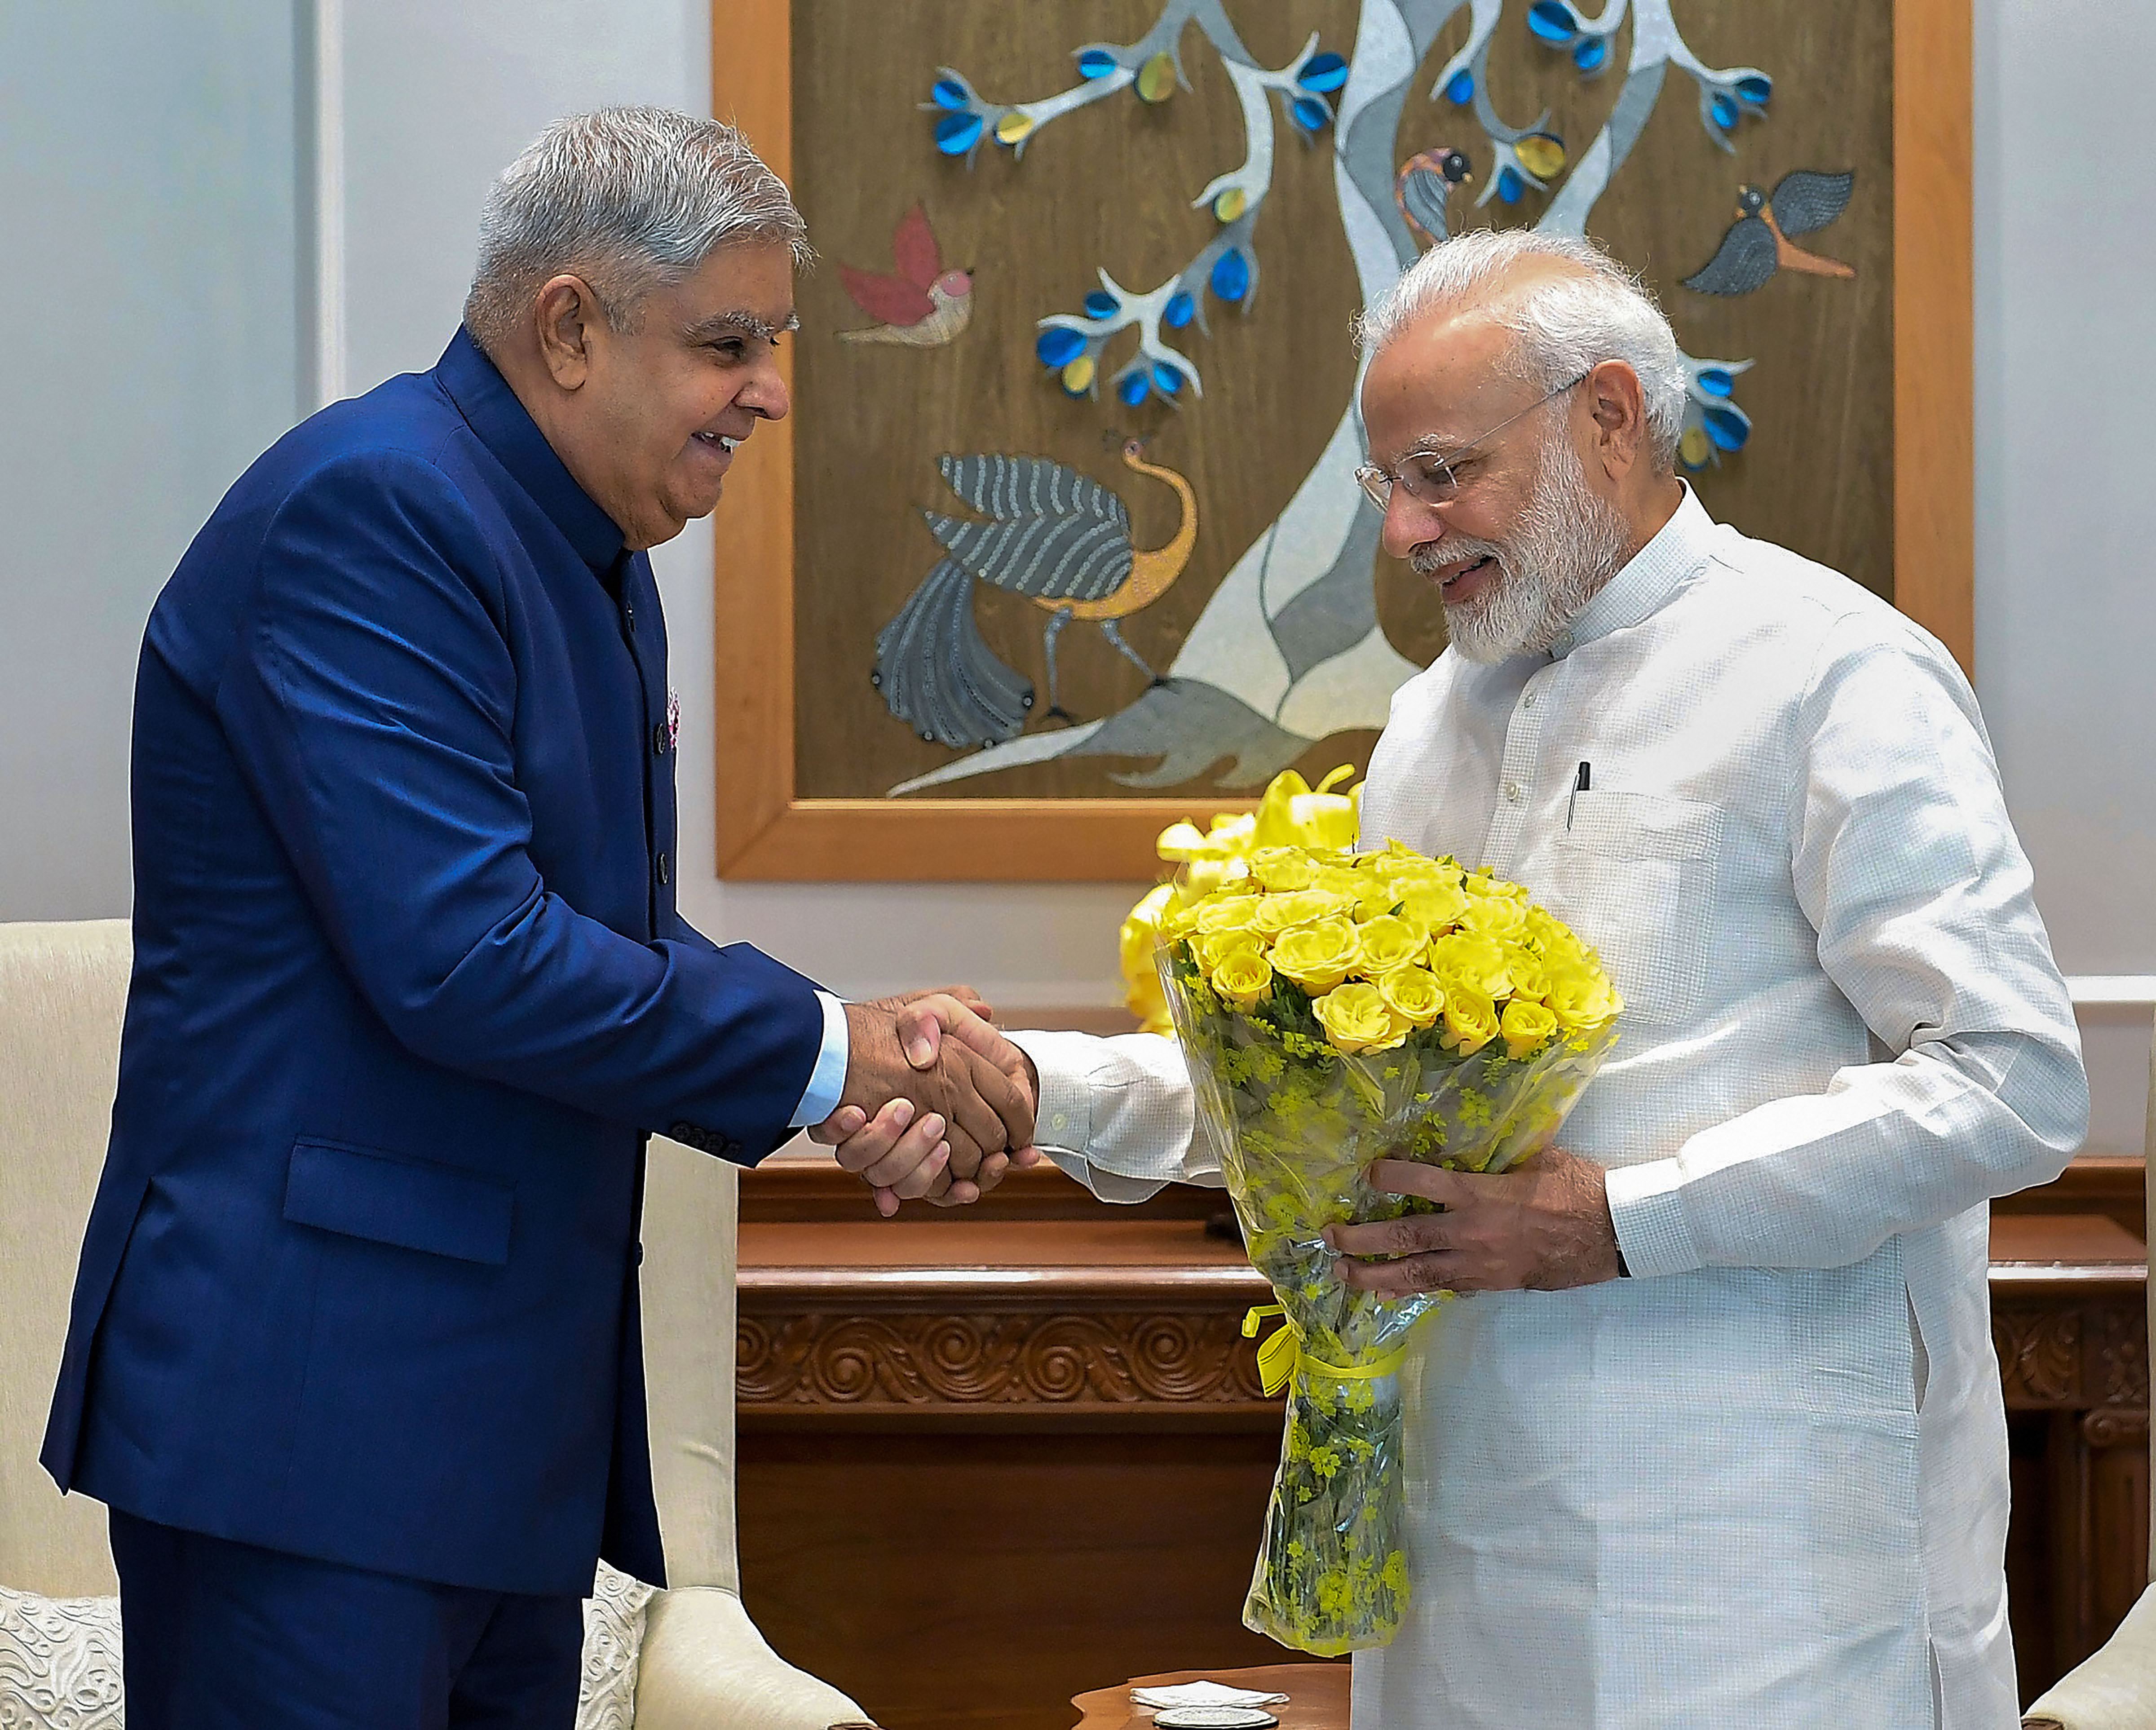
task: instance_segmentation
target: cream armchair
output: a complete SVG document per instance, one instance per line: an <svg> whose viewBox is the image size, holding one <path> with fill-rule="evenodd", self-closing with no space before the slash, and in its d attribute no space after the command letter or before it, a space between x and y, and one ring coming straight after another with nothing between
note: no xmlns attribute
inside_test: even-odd
<svg viewBox="0 0 2156 1730"><path fill-rule="evenodd" d="M64 1335L81 1230L103 1162L131 948L126 921L0 925L0 1722L117 1727L120 1717L114 1579L100 1506L58 1494L35 1459ZM816 1730L867 1722L844 1693L785 1664L760 1637L739 1599L734 1513L735 1172L721 1163L667 1141L654 1141L647 1190L643 1286L654 1470L672 1589L655 1594L605 1571L588 1614L583 1730Z"/></svg>
<svg viewBox="0 0 2156 1730"><path fill-rule="evenodd" d="M2026 1730L2156 1730L2156 1584L2149 1586L2105 1645L2033 1702L2022 1722ZM2156 1158L2156 1047L2152 1047L2150 1098L2144 1151ZM2156 1183L2148 1188L2148 1235L2156 1244ZM2156 1340L2156 1281L2151 1281L2150 1337ZM2152 1527L2152 1574L2156 1574L2156 1526ZM2156 1462L2156 1432L2152 1432L2152 1460Z"/></svg>

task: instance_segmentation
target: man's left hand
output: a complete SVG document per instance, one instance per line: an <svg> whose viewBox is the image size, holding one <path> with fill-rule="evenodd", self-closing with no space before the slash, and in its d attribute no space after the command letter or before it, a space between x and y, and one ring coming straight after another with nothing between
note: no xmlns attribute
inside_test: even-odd
<svg viewBox="0 0 2156 1730"><path fill-rule="evenodd" d="M1511 1171L1494 1176L1452 1171L1415 1162L1386 1160L1372 1165L1368 1181L1379 1190L1439 1202L1445 1212L1327 1229L1325 1241L1342 1256L1336 1272L1348 1286L1390 1297L1430 1291L1563 1290L1619 1277L1619 1247L1609 1208L1604 1167L1552 1147Z"/></svg>

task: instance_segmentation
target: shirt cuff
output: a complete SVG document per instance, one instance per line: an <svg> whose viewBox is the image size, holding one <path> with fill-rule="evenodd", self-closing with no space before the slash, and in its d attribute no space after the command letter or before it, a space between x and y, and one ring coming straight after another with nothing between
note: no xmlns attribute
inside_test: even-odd
<svg viewBox="0 0 2156 1730"><path fill-rule="evenodd" d="M1606 1174L1606 1195L1611 1219L1625 1265L1633 1277L1645 1278L1697 1271L1704 1265L1685 1214L1682 1196L1683 1173L1676 1158L1665 1158L1609 1169Z"/></svg>
<svg viewBox="0 0 2156 1730"><path fill-rule="evenodd" d="M1006 1035L1032 1060L1040 1083L1040 1096L1036 1102L1035 1144L1053 1158L1058 1152L1076 1156L1083 1162L1091 1139L1093 1050L1099 1042L1079 1033L1022 1030ZM1068 1162L1058 1158L1055 1163L1069 1170Z"/></svg>
<svg viewBox="0 0 2156 1730"><path fill-rule="evenodd" d="M850 1058L850 1034L843 1004L837 997L819 988L815 993L823 1011L824 1029L822 1047L802 1098L788 1126L796 1129L820 1124L837 1109L843 1095Z"/></svg>

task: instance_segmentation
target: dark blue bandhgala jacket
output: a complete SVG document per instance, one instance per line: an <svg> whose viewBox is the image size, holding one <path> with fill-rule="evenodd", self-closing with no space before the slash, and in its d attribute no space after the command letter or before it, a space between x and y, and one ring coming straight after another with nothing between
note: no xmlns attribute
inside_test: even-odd
<svg viewBox="0 0 2156 1730"><path fill-rule="evenodd" d="M142 1517L281 1550L454 1584L524 1592L588 1592L597 1553L651 1582L664 1579L646 1444L636 1278L644 1133L654 1130L746 1164L784 1140L821 1048L823 1019L810 983L745 945L718 949L678 919L672 885L675 812L663 619L649 562L575 483L495 367L460 331L437 366L315 414L252 465L201 531L154 608L141 662L134 727L135 955L110 1150L87 1231L43 1460L57 1481Z"/></svg>

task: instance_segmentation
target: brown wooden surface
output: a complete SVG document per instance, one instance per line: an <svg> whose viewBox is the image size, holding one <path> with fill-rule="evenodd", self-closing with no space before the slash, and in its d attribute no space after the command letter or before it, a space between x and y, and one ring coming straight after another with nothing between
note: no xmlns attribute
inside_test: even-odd
<svg viewBox="0 0 2156 1730"><path fill-rule="evenodd" d="M794 419L759 422L737 454L714 517L714 722L716 742L716 857L721 876L788 812L795 789L793 715ZM793 178L790 0L713 0L712 112L738 125L768 166L783 179ZM793 348L782 342L778 362L791 393L793 381ZM768 875L787 876L782 860Z"/></svg>
<svg viewBox="0 0 2156 1730"><path fill-rule="evenodd" d="M877 1218L865 1186L804 1139L793 1148L773 1156L741 1178L741 1219L746 1223L831 1220L865 1223ZM2065 1214L2103 1214L2138 1240L2145 1229L2144 1161L2134 1156L2085 1155L2075 1159L2059 1179L1994 1201L1994 1218ZM1102 1204L1051 1163L1009 1175L967 1217L1034 1219L1091 1218L1102 1212ZM1228 1205L1224 1192L1178 1184L1168 1186L1144 1203L1116 1207L1114 1217L1207 1219L1219 1215ZM1127 1031L1129 1017L1104 1010L1094 1031ZM1029 1025L1070 1025L1084 1017L1052 1018L1028 1011L1022 1018Z"/></svg>
<svg viewBox="0 0 2156 1730"><path fill-rule="evenodd" d="M742 1174L739 1190L742 1224L821 1221L867 1224L878 1220L870 1194L859 1178L839 1168L827 1152L783 1151ZM1052 1163L1045 1163L1029 1170L1011 1172L964 1217L970 1219L1064 1219L1094 1217L1104 1212L1103 1204ZM1173 1183L1142 1204L1116 1206L1111 1217L1206 1219L1229 1206L1224 1191Z"/></svg>
<svg viewBox="0 0 2156 1730"><path fill-rule="evenodd" d="M1974 677L1974 396L1972 31L1970 0L1895 0L1893 49L1896 291L1893 309L1895 506L1895 598L1902 608L1936 635Z"/></svg>
<svg viewBox="0 0 2156 1730"><path fill-rule="evenodd" d="M1136 1687L1165 1686L1204 1680L1255 1692L1286 1694L1287 1703L1269 1708L1279 1719L1283 1730L1349 1730L1350 1666L1343 1662L1267 1665L1245 1670L1214 1672L1188 1671L1135 1676L1118 1686L1095 1690L1074 1697L1070 1704L1082 1714L1076 1730L1133 1730L1152 1722L1151 1711L1132 1707L1129 1694Z"/></svg>
<svg viewBox="0 0 2156 1730"><path fill-rule="evenodd" d="M988 1434L918 1428L776 1430L745 1419L738 1440L739 1549L744 1603L762 1632L783 1656L845 1690L889 1730L1068 1730L1074 1715L1066 1702L1106 1676L1192 1665L1228 1669L1277 1660L1279 1648L1239 1625L1279 1445L1278 1429L1170 1434L1069 1429Z"/></svg>
<svg viewBox="0 0 2156 1730"><path fill-rule="evenodd" d="M2102 1214L2138 1240L2146 1235L2145 1161L2137 1155L2083 1155L2076 1158L2059 1179L1994 1202L1993 1214Z"/></svg>
<svg viewBox="0 0 2156 1730"><path fill-rule="evenodd" d="M1762 360L1738 391L1759 425L1751 450L1702 483L1710 507L1745 528L1820 557L1885 589L1968 663L1972 573L1969 208L1969 28L1966 0L1896 0L1891 17L1865 0L1776 14L1729 8L1684 19L1691 44L1707 59L1766 65L1778 80L1772 120L1743 123L1736 158L1705 150L1684 91L1667 95L1594 227L1613 238L1627 220L1707 224L1712 201L1640 198L1629 217L1627 187L1667 183L1656 152L1690 146L1730 178L1771 182L1791 167L1857 166L1858 195L1816 249L1860 264L1856 282L1779 281L1726 306L1672 305L1689 348ZM1196 88L1132 124L1113 100L1050 128L1019 165L988 145L973 172L934 157L906 129L926 82L911 60L950 56L990 91L1036 94L1068 82L1068 20L1047 8L1054 47L971 21L991 0L927 13L855 1L802 11L815 54L796 54L794 9L777 0L733 0L715 11L714 100L794 176L825 256L874 268L906 203L928 193L948 261L983 270L976 326L948 350L844 349L814 324L802 337L806 437L861 417L864 404L900 400L899 461L870 461L850 446L841 472L803 448L802 531L818 536L870 515L875 488L900 488L907 467L931 482L906 508L933 501L932 459L944 430L1065 408L1014 344L1019 326L1075 297L1058 264L1055 294L996 312L989 272L1014 290L1060 247L993 242L1044 218L1060 225L1088 259L1178 258L1186 211L1116 201L1147 191L1179 126L1194 141L1233 120L1209 49L1186 57ZM783 879L1137 880L1152 875L1152 835L1173 817L1234 806L1217 793L1164 800L1010 798L1030 781L991 776L960 797L905 802L811 797L839 790L879 795L891 782L880 753L920 747L882 709L848 657L927 565L896 544L918 516L875 531L873 579L854 583L796 547L793 434L781 423L746 447L718 516L719 855L722 875ZM1229 315L1192 348L1212 392L1280 390L1280 347L1239 356L1289 297L1281 285L1342 250L1281 244L1300 177L1322 181L1326 156L1283 139L1276 201L1256 238L1265 275L1248 319ZM1492 59L1506 103L1548 102L1584 143L1620 74L1584 85L1508 27ZM809 87L838 74L826 40L839 32L850 54L887 28L915 39L865 69L906 85L897 110L809 103ZM1426 656L1437 628L1419 583L1380 569L1378 614L1403 652ZM1129 634L1158 662L1219 567L1215 547ZM1301 412L1214 487L1219 508L1201 505L1202 535L1232 521L1243 483L1322 416ZM1080 626L1064 634L1072 670L1118 701L1123 669ZM995 352L992 389L921 383L925 363ZM796 636L789 575L825 583L834 628ZM1720 229L1688 234L1645 255L1650 277L1697 268ZM1084 34L1143 28L1137 0L1091 8ZM1285 23L1246 7L1235 18L1260 53L1300 45L1269 43ZM1445 106L1410 103L1400 148L1421 148ZM803 282L803 314L836 315L835 270ZM1143 500L1158 485L1122 474L1144 543L1160 537ZM831 658L832 676L796 681L795 644ZM842 127L819 193L814 128ZM1885 116L1891 132L1892 195L1872 135ZM1368 743L1347 736L1311 754L1327 763ZM1198 435L1188 418L1172 426L1154 454ZM1890 64L1892 108L1873 98L1888 80L1857 74ZM1350 14L1345 0L1312 0L1312 15ZM1078 771L1026 772L1052 791ZM947 216L938 201L954 187L972 205ZM1297 337L1301 377L1325 364ZM1017 626L982 608L989 640ZM1692 332L1733 319L1722 347ZM818 753L797 772L796 727ZM1879 532L1877 505L1892 497L1892 535ZM1866 226L1887 223L1892 264ZM827 223L816 207L827 193L841 201ZM1085 198L1035 193L1083 182ZM1209 448L1173 465L1216 462ZM1432 49L1449 54L1459 23Z"/></svg>

